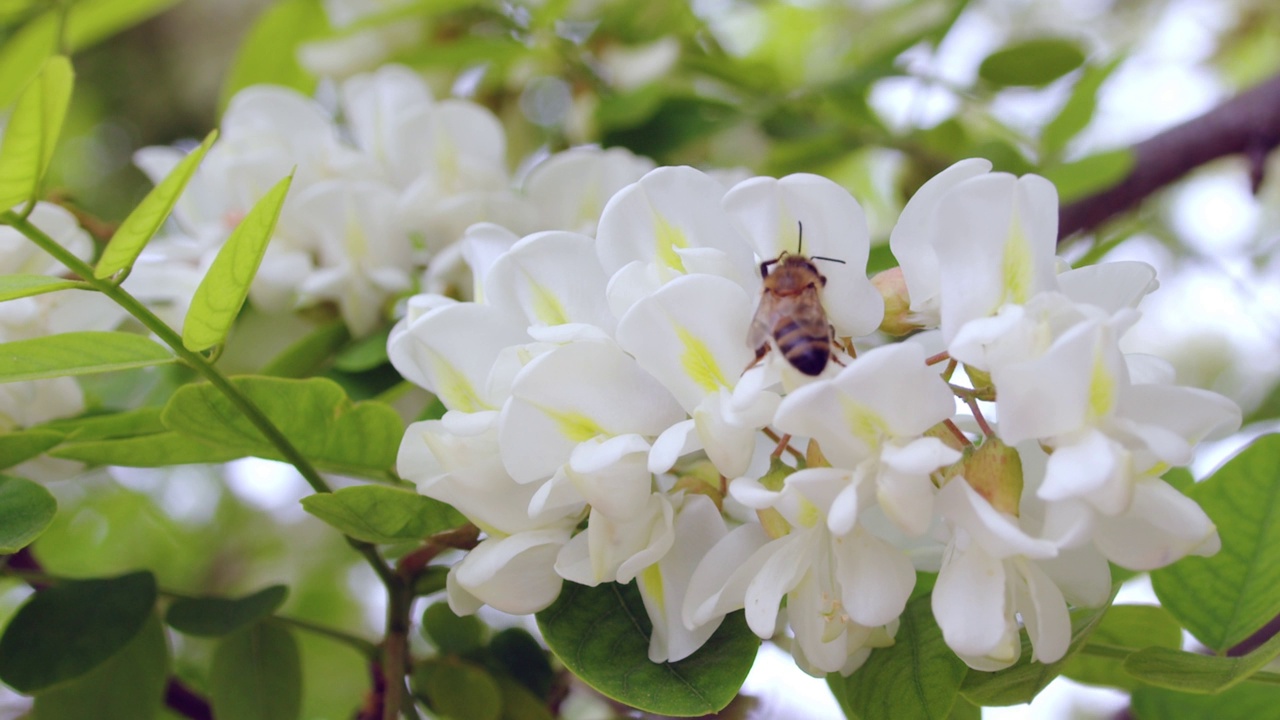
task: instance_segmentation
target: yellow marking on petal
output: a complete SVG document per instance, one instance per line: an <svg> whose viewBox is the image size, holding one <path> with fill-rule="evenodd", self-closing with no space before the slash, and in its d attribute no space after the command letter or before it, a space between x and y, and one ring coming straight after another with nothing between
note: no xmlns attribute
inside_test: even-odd
<svg viewBox="0 0 1280 720"><path fill-rule="evenodd" d="M813 528L820 522L824 520L823 514L817 506L805 498L800 496L800 507L797 519L801 525L806 528Z"/></svg>
<svg viewBox="0 0 1280 720"><path fill-rule="evenodd" d="M550 326L565 324L569 322L566 312L558 297L546 287L535 282L529 277L532 310L538 320Z"/></svg>
<svg viewBox="0 0 1280 720"><path fill-rule="evenodd" d="M696 384L706 392L714 392L720 387L731 387L719 365L705 343L683 327L676 326L676 333L684 349L680 357L682 366L687 375L694 380Z"/></svg>
<svg viewBox="0 0 1280 720"><path fill-rule="evenodd" d="M1089 389L1089 413L1091 418L1095 420L1109 415L1114 405L1116 397L1116 381L1107 368L1101 352L1096 353Z"/></svg>
<svg viewBox="0 0 1280 720"><path fill-rule="evenodd" d="M661 571L658 563L654 563L641 571L637 578L641 589L645 591L649 598L657 607L659 611L665 614L665 604L664 583Z"/></svg>
<svg viewBox="0 0 1280 720"><path fill-rule="evenodd" d="M844 412L846 424L852 434L871 448L875 448L879 446L883 437L889 434L888 425L884 419L868 407L853 400L844 395L839 395L840 401Z"/></svg>
<svg viewBox="0 0 1280 720"><path fill-rule="evenodd" d="M344 243L350 260L363 259L368 253L368 242L361 224L355 213L349 210L346 214L346 225L344 235Z"/></svg>
<svg viewBox="0 0 1280 720"><path fill-rule="evenodd" d="M776 539L784 536L790 533L791 527L787 520L783 517L779 511L771 507L757 510L756 513L762 527L771 539Z"/></svg>
<svg viewBox="0 0 1280 720"><path fill-rule="evenodd" d="M655 241L655 250L657 258L664 264L680 273L687 272L676 249L684 249L689 247L688 239L682 231L669 223L661 216L655 213L653 226Z"/></svg>
<svg viewBox="0 0 1280 720"><path fill-rule="evenodd" d="M1001 270L1004 289L1004 302L1016 304L1025 304L1032 294L1033 266L1033 255L1030 243L1024 232L1016 211L1011 222L1010 232L1003 251Z"/></svg>
<svg viewBox="0 0 1280 720"><path fill-rule="evenodd" d="M561 434L575 442L582 442L601 435L608 434L595 420L580 412L555 410L550 408L539 406L539 409L547 415L556 423Z"/></svg>
<svg viewBox="0 0 1280 720"><path fill-rule="evenodd" d="M464 412L476 412L493 408L483 400L464 374L437 353L428 351L436 387L431 389L436 393L447 408Z"/></svg>

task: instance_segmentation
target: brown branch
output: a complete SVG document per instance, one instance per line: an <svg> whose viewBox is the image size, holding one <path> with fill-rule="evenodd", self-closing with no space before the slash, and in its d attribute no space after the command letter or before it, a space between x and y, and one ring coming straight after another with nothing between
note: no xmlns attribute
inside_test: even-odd
<svg viewBox="0 0 1280 720"><path fill-rule="evenodd" d="M1157 190L1175 181L1197 167L1220 157L1242 154L1249 158L1254 192L1262 180L1262 169L1267 153L1280 144L1280 74L1238 95L1206 113L1163 132L1133 146L1134 164L1128 176L1113 187L1059 208L1059 241L1077 232L1092 230L1114 216L1132 208Z"/></svg>

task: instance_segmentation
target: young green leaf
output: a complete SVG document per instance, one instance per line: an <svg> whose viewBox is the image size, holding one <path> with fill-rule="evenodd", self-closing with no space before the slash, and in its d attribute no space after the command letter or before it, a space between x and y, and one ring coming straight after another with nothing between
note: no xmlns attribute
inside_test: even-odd
<svg viewBox="0 0 1280 720"><path fill-rule="evenodd" d="M422 629L424 636L434 644L441 654L465 655L481 647L484 639L485 626L475 615L459 616L452 611L447 602L439 601L428 606L424 611L422 617Z"/></svg>
<svg viewBox="0 0 1280 720"><path fill-rule="evenodd" d="M549 647L571 672L605 696L647 712L684 717L715 713L725 707L736 695L755 660L760 640L747 628L742 611L730 614L711 638L696 653L680 662L655 664L647 659L651 624L636 584L605 583L593 588L566 582L557 601L535 617Z"/></svg>
<svg viewBox="0 0 1280 720"><path fill-rule="evenodd" d="M1275 472L1275 458L1280 455L1280 434L1261 437L1208 478L1187 491L1217 526L1223 548L1213 557L1189 556L1171 566L1152 572L1153 587L1162 604L1202 643L1220 653L1243 640L1280 612L1280 475Z"/></svg>
<svg viewBox="0 0 1280 720"><path fill-rule="evenodd" d="M392 407L378 402L352 403L336 383L320 377L302 380L247 376L232 381L284 434L299 450L319 465L339 472L374 477L393 468L404 431L403 421ZM166 427L220 448L238 448L244 453L272 459L284 459L279 453L221 392L208 384L183 386L174 392L162 415Z"/></svg>
<svg viewBox="0 0 1280 720"><path fill-rule="evenodd" d="M183 634L198 636L220 636L229 634L272 615L287 598L288 588L282 585L274 585L242 598L203 597L177 600L169 608L165 617L166 623Z"/></svg>
<svg viewBox="0 0 1280 720"><path fill-rule="evenodd" d="M29 544L47 528L56 513L57 507L56 499L43 486L25 479L0 475L0 554L12 554Z"/></svg>
<svg viewBox="0 0 1280 720"><path fill-rule="evenodd" d="M1143 605L1117 605L1110 608L1089 640L1090 644L1139 649L1150 647L1178 649L1181 642L1181 628L1168 612L1159 606ZM1123 659L1090 654L1086 652L1077 653L1064 666L1063 675L1080 682L1132 690L1142 685L1122 669Z"/></svg>
<svg viewBox="0 0 1280 720"><path fill-rule="evenodd" d="M317 374L324 366L333 354L349 342L350 334L344 321L339 318L317 328L289 346L259 370L262 375L290 378L302 378Z"/></svg>
<svg viewBox="0 0 1280 720"><path fill-rule="evenodd" d="M450 720L499 720L502 712L502 693L495 679L483 667L455 658L433 658L417 664L412 677L412 690L423 698L438 717Z"/></svg>
<svg viewBox="0 0 1280 720"><path fill-rule="evenodd" d="M1119 65L1123 58L1116 58L1102 65L1093 65L1086 68L1060 111L1043 128L1040 139L1042 151L1048 157L1055 158L1060 154L1070 140L1086 127L1091 120L1096 109L1098 92L1103 83Z"/></svg>
<svg viewBox="0 0 1280 720"><path fill-rule="evenodd" d="M304 509L349 536L372 543L390 543L419 539L466 524L467 520L451 506L408 490L376 485L362 485L339 489L333 493L318 493L301 499Z"/></svg>
<svg viewBox="0 0 1280 720"><path fill-rule="evenodd" d="M550 693L555 677L548 653L527 631L521 628L507 628L495 634L489 643L489 654L515 679L539 697L545 697Z"/></svg>
<svg viewBox="0 0 1280 720"><path fill-rule="evenodd" d="M198 352L222 343L247 297L250 285L264 255L292 180L292 174L279 182L260 199L235 229L219 252L195 292L183 326L183 344L187 349Z"/></svg>
<svg viewBox="0 0 1280 720"><path fill-rule="evenodd" d="M166 429L160 419L161 408L152 406L126 411L54 420L39 426L43 430L51 430L67 436L69 440L80 442L86 441L137 436L162 432Z"/></svg>
<svg viewBox="0 0 1280 720"><path fill-rule="evenodd" d="M969 671L960 690L969 702L983 706L1005 706L1030 702L1051 681L1060 674L1063 666L1084 644L1099 624L1106 611L1104 607L1095 609L1079 609L1072 612L1072 638L1067 652L1063 659L1047 664L1031 660L1032 650L1026 632L1022 633L1022 647L1020 659L1016 664L1003 670L992 672Z"/></svg>
<svg viewBox="0 0 1280 720"><path fill-rule="evenodd" d="M149 720L159 717L168 677L169 656L166 638L159 620L152 613L134 639L110 659L79 678L36 695L32 717L36 720L59 720L65 718L92 718L96 720Z"/></svg>
<svg viewBox="0 0 1280 720"><path fill-rule="evenodd" d="M144 336L129 333L98 331L81 331L46 336L0 344L0 382L12 382L36 379L97 373L171 363L176 359L167 349Z"/></svg>
<svg viewBox="0 0 1280 720"><path fill-rule="evenodd" d="M387 343L391 327L386 327L371 336L358 340L342 350L335 359L334 367L344 372L355 373L362 372L373 369L388 362Z"/></svg>
<svg viewBox="0 0 1280 720"><path fill-rule="evenodd" d="M33 296L65 289L79 287L80 283L59 278L39 275L25 274L17 274L0 276L0 302L25 297Z"/></svg>
<svg viewBox="0 0 1280 720"><path fill-rule="evenodd" d="M1132 714L1139 720L1257 720L1276 716L1276 708L1280 706L1280 687L1250 683L1213 695L1199 695L1152 687L1141 688L1134 692L1132 698Z"/></svg>
<svg viewBox="0 0 1280 720"><path fill-rule="evenodd" d="M74 75L69 59L59 55L48 59L39 75L27 87L19 98L0 142L0 211L37 197L41 180L52 157L71 97Z"/></svg>
<svg viewBox="0 0 1280 720"><path fill-rule="evenodd" d="M298 644L290 631L270 621L261 621L226 636L215 650L209 677L210 697L215 716L220 720L293 720L301 715L301 671Z"/></svg>
<svg viewBox="0 0 1280 720"><path fill-rule="evenodd" d="M1063 38L1044 37L1018 42L1006 46L986 57L979 67L979 76L986 81L999 87L1022 86L1036 87L1045 85L1078 68L1085 60L1084 53L1077 42Z"/></svg>
<svg viewBox="0 0 1280 720"><path fill-rule="evenodd" d="M59 444L65 436L59 432L41 429L34 429L10 433L0 434L0 469L11 467L38 456L42 453Z"/></svg>
<svg viewBox="0 0 1280 720"><path fill-rule="evenodd" d="M1124 661L1124 669L1135 677L1151 685L1187 692L1204 693L1218 693L1242 682L1280 656L1280 635L1274 635L1264 643L1245 655L1232 657L1202 655L1164 647L1147 648L1131 655Z"/></svg>
<svg viewBox="0 0 1280 720"><path fill-rule="evenodd" d="M267 7L258 18L240 45L222 88L220 106L225 108L231 97L241 89L257 84L269 84L292 88L310 96L317 83L317 78L301 67L297 59L300 46L305 42L325 36L330 32L327 17L320 0L285 0Z"/></svg>
<svg viewBox="0 0 1280 720"><path fill-rule="evenodd" d="M1050 167L1043 170L1043 175L1054 183L1058 191L1060 202L1067 203L1116 184L1125 178L1133 168L1134 158L1131 149L1123 148L1099 153L1065 164Z"/></svg>
<svg viewBox="0 0 1280 720"><path fill-rule="evenodd" d="M120 271L131 267L145 246L162 226L203 158L217 137L217 131L213 130L205 139L201 145L181 160L168 176L152 189L119 226L104 250L94 270L95 278L108 278Z"/></svg>
<svg viewBox="0 0 1280 720"><path fill-rule="evenodd" d="M152 615L156 597L155 578L148 572L137 572L113 578L67 581L37 592L18 610L0 638L0 680L22 693L34 693L83 675L118 653L135 638Z"/></svg>
<svg viewBox="0 0 1280 720"><path fill-rule="evenodd" d="M50 456L84 463L94 466L157 467L186 464L219 464L244 457L250 454L242 449L219 447L178 432L158 432L131 437L67 442L48 452Z"/></svg>
<svg viewBox="0 0 1280 720"><path fill-rule="evenodd" d="M518 681L507 675L498 674L493 677L500 689L503 720L554 720L545 700L532 692L525 686Z"/></svg>
<svg viewBox="0 0 1280 720"><path fill-rule="evenodd" d="M874 650L865 664L850 676L843 678L836 674L828 677L828 684L842 683L845 687L836 696L844 698L847 707L859 720L909 720L915 718L929 719L946 717L955 703L968 669L945 643L933 617L930 597L920 597L909 603L901 618L901 624L892 646Z"/></svg>

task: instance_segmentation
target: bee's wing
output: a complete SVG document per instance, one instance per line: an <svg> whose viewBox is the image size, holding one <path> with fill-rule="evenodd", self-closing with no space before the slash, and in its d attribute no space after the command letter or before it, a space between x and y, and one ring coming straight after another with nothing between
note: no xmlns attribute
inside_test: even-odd
<svg viewBox="0 0 1280 720"><path fill-rule="evenodd" d="M767 290L762 293L756 312L751 322L746 345L756 352L758 359L766 352L768 344L772 337L772 331L777 313L778 299L777 295Z"/></svg>

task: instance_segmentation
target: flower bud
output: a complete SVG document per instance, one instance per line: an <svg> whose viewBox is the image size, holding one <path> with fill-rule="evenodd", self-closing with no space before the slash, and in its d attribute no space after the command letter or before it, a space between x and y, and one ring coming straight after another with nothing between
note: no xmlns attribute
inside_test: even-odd
<svg viewBox="0 0 1280 720"><path fill-rule="evenodd" d="M982 445L967 453L962 461L964 478L974 490L983 497L998 511L1017 517L1023 485L1023 474L1020 458L1016 450L995 438L987 438Z"/></svg>
<svg viewBox="0 0 1280 720"><path fill-rule="evenodd" d="M885 313L878 330L893 336L903 336L922 328L920 324L914 322L907 285L901 268L895 267L878 273L871 278L872 285L878 290L884 301Z"/></svg>

